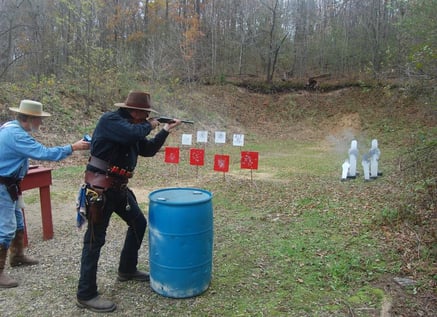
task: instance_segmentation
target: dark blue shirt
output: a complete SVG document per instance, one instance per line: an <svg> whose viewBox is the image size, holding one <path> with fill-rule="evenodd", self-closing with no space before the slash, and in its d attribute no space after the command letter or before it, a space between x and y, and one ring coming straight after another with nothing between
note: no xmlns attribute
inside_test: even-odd
<svg viewBox="0 0 437 317"><path fill-rule="evenodd" d="M149 122L139 123L135 124L131 122L132 118L127 110L123 108L103 114L99 120L92 136L91 149L91 155L108 162L110 165L114 165L132 172L137 164L137 160L138 156L149 157L153 156L157 153L164 143L169 133L163 129L152 138L146 138L153 129ZM87 170L95 171L95 169L88 164Z"/></svg>

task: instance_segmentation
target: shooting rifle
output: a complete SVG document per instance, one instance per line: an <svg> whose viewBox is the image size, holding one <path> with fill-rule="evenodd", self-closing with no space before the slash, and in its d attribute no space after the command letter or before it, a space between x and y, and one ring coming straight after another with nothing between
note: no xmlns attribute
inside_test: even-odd
<svg viewBox="0 0 437 317"><path fill-rule="evenodd" d="M174 121L174 119L173 118L165 117L160 117L156 118L153 119L156 119L158 122L163 123L173 123ZM194 124L194 121L184 120L179 120L183 123L188 124Z"/></svg>

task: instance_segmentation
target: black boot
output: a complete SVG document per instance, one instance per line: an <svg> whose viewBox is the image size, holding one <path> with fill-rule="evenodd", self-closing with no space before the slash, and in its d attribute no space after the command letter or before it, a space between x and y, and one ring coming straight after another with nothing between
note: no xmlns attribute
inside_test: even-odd
<svg viewBox="0 0 437 317"><path fill-rule="evenodd" d="M135 272L131 273L126 273L118 272L118 281L122 282L130 280L139 281L145 282L150 281L150 277L148 273L137 270Z"/></svg>

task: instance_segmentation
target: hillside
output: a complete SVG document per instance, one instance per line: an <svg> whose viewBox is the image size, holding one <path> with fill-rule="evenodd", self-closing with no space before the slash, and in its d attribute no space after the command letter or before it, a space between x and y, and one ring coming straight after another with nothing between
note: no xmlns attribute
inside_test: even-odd
<svg viewBox="0 0 437 317"><path fill-rule="evenodd" d="M411 92L399 88L381 87L372 89L355 87L338 89L327 92L309 92L304 90L271 94L254 93L247 89L231 85L222 86L179 86L168 90L161 87L149 88L154 106L163 115L177 117L196 121L194 125L184 125L175 134L194 133L199 130L215 131L220 130L230 133L245 133L249 140L283 139L288 140L322 142L340 152L344 152L353 138L366 143L373 138L378 138L381 146L402 147L416 143L419 136L434 137L437 117L435 99L429 94L411 96ZM87 106L88 111L84 111L86 101L73 96L62 96L58 106L48 103L44 107L54 115L45 120L40 137L49 145L61 144L67 140L71 142L87 133L91 134L99 116L105 111L114 110L113 103L122 101L124 97L113 100L108 100L106 104L92 104ZM8 113L10 119L13 113Z"/></svg>
<svg viewBox="0 0 437 317"><path fill-rule="evenodd" d="M195 121L195 125L182 125L168 141L166 145L180 145L181 133L190 133L194 135L200 130L208 130L212 136L215 130L226 131L228 143L233 133L245 133L245 145L249 147L274 140L295 141L299 143L312 143L325 151L334 152L338 157L339 167L347 155L351 140L356 139L362 148L373 139L377 139L386 159L394 166L398 165L397 176L408 177L415 173L413 181L436 173L436 165L432 153L436 152L435 142L437 134L437 105L432 91L408 90L388 85L374 88L364 87L339 87L335 82L327 92L298 90L273 94L254 92L242 85L202 86L177 86L169 89L158 86L150 89L155 108L164 115L178 117ZM81 108L85 102L70 96L65 98L62 107L62 113L58 113L47 104L48 111L53 112L53 117L45 120L41 136L46 144L63 144L67 140L71 142L87 133L91 134L94 126L103 111L114 109L113 102L120 102L123 98L103 104L88 105L89 113L85 114ZM424 231L435 240L436 231L433 225L436 220L426 223L426 217L422 219ZM421 160L417 155L421 155L425 161L421 165L422 170L403 169ZM417 148L429 142L434 146L428 153L419 153ZM58 166L77 163L77 158L71 158L51 165ZM260 155L269 156L268 150ZM281 155L271 151L270 155ZM210 136L209 143L214 143ZM415 199L421 199L419 194ZM435 187L429 191L436 191Z"/></svg>
<svg viewBox="0 0 437 317"><path fill-rule="evenodd" d="M396 253L400 260L390 265L401 274L422 281L420 287L410 292L402 289L392 282L392 276L380 278L371 282L394 297L390 304L394 316L421 316L416 311L427 312L436 305L435 262L437 251L431 247L436 241L436 212L416 202L428 196L412 181L403 165L411 166L411 154L420 145L436 139L437 115L434 98L426 94L415 96L402 89L385 87L371 89L354 87L322 92L295 91L272 94L255 93L241 86L224 85L220 86L174 86L171 91L160 87L150 89L155 106L162 114L194 120L194 125L183 125L169 138L168 145L179 145L181 133L194 133L199 130L226 131L229 137L232 133L245 133L245 143L248 148L259 146L264 162L273 157L276 170L263 168L256 176L259 180L259 187L246 189L249 193L256 192L256 199L245 197L241 185L245 184L237 172L231 171L225 186L210 176L201 179L202 185L214 188L216 197L222 196L233 205L244 205L251 210L248 227L241 230L241 224L248 225L237 218L228 218L236 212L229 207L218 206L218 230L230 230L230 235L218 240L217 259L219 263L222 256L230 261L238 261L238 255L228 255L227 243L242 230L253 239L259 236L258 225L270 230L272 223L284 224L284 235L288 236L288 226L305 213L313 213L316 208L334 205L340 217L348 217L354 227L343 228L348 236L355 235L365 227L375 231L371 234L380 239L382 248L389 254ZM112 104L122 100L113 100L106 104L88 105L89 112L84 111L86 102L74 96L62 96L62 108L47 103L46 108L54 116L44 120L43 132L36 136L48 145L63 144L74 141L85 133L90 133L102 111L114 109ZM338 179L340 166L345 158L350 142L354 137L364 146L376 137L383 152L385 168L384 180L368 186L362 183L343 185ZM145 205L148 190L174 183L174 170L164 167L159 157L141 165L131 185ZM71 191L76 192L77 176L71 177L72 170L58 171L63 177L55 177L52 202L59 210L71 210ZM304 174L288 168L287 164L302 158L289 155L300 151L301 145L311 149L311 156L318 158L309 162L323 162L318 156L334 157L338 165L320 168L316 166L307 168L303 162ZM356 203L376 217L371 223L363 224L357 206L341 201L350 191L356 195ZM43 163L57 169L62 166L83 166L88 158L80 153L58 163ZM66 224L71 223L71 213L61 213L56 216L64 218L55 226L64 236L56 243L62 243L71 234ZM214 291L221 295L230 294L230 301L241 296L229 290L228 284L216 285ZM423 162L429 175L436 175L435 157ZM191 184L199 181L184 175L181 167L177 184ZM161 312L166 312L169 306L161 301L155 308ZM321 177L305 173L313 168L326 174ZM389 208L399 207L396 218L391 218L392 208L384 213L385 205ZM259 281L255 278L247 283L249 292ZM235 231L227 228L229 219L236 221ZM213 307L208 300L215 300L216 296L205 296L206 307ZM404 207L412 208L412 214L403 214ZM276 211L276 206L282 207L284 215ZM423 171L413 170L423 179ZM148 174L151 169L155 172L152 179ZM260 258L259 264L262 269L265 264ZM373 309L371 304L366 303L366 309ZM291 274L291 286L296 283ZM218 272L222 279L228 275ZM68 280L75 280L67 272ZM284 310L289 311L284 299ZM32 235L37 236L38 227ZM40 248L37 243L32 248ZM344 316L354 316L346 312ZM224 268L219 265L217 271Z"/></svg>

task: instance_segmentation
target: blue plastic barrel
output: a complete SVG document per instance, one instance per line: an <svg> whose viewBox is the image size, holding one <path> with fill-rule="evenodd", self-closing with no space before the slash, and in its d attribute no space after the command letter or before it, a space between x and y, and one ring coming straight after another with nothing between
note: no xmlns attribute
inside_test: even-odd
<svg viewBox="0 0 437 317"><path fill-rule="evenodd" d="M184 298L196 296L208 289L211 280L212 268L213 236L213 221L212 194L205 190L194 188L169 188L154 191L149 194L149 249L150 283L152 289L163 296L175 298Z"/></svg>

